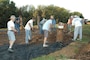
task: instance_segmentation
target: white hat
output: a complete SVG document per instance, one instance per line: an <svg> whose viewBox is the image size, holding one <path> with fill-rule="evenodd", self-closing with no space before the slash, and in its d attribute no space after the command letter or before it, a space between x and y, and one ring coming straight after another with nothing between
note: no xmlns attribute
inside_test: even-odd
<svg viewBox="0 0 90 60"><path fill-rule="evenodd" d="M75 15L74 18L78 18L80 16Z"/></svg>
<svg viewBox="0 0 90 60"><path fill-rule="evenodd" d="M10 18L11 19L16 18L15 15L11 15Z"/></svg>
<svg viewBox="0 0 90 60"><path fill-rule="evenodd" d="M70 18L73 18L73 16L70 16Z"/></svg>

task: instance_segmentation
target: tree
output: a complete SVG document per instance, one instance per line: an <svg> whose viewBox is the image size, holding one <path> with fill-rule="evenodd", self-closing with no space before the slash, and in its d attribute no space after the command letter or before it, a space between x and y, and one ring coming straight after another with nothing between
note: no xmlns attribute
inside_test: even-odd
<svg viewBox="0 0 90 60"><path fill-rule="evenodd" d="M5 28L7 26L7 22L9 19L10 15L13 15L11 14L15 15L16 14L15 10L16 10L15 4L12 0L10 3L10 0L0 0L0 25L1 23L0 28Z"/></svg>
<svg viewBox="0 0 90 60"><path fill-rule="evenodd" d="M79 12L71 12L68 10L67 9L52 5L47 6L41 5L38 6L36 10L35 7L32 5L28 5L18 8L16 7L14 2L9 0L0 0L0 25L1 23L0 28L6 28L6 24L9 19L9 18L12 14L16 16L16 17L20 15L22 15L23 19L23 24L25 25L27 21L33 17L33 15L36 19L35 25L36 23L38 25L40 21L43 17L49 19L50 17L50 15L54 15L55 18L57 23L59 22L63 22L66 23L68 19L71 15L77 15L81 17L82 18L84 18L82 14Z"/></svg>
<svg viewBox="0 0 90 60"><path fill-rule="evenodd" d="M77 15L82 18L84 18L84 15L83 17L82 13L76 11L71 13L73 15Z"/></svg>
<svg viewBox="0 0 90 60"><path fill-rule="evenodd" d="M27 6L20 7L19 11L20 11L23 17L23 21L24 23L23 24L25 25L27 21L33 17L33 13L35 12L35 7L32 5L25 5Z"/></svg>

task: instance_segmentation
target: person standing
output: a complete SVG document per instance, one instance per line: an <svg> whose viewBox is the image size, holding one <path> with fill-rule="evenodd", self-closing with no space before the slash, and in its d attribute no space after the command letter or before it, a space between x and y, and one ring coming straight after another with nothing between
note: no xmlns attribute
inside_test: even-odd
<svg viewBox="0 0 90 60"><path fill-rule="evenodd" d="M82 40L82 19L78 17L80 16L75 15L73 20L72 21L72 25L75 26L74 31L74 38L71 40L75 41L76 41L76 40L79 34L79 40Z"/></svg>
<svg viewBox="0 0 90 60"><path fill-rule="evenodd" d="M56 31L56 20L55 20L53 15L51 15L52 17L52 24L53 26L52 31Z"/></svg>
<svg viewBox="0 0 90 60"><path fill-rule="evenodd" d="M27 41L32 39L32 33L33 27L33 23L35 20L35 18L30 19L26 24L25 27L25 36L26 34L25 39L25 43L28 44L30 43Z"/></svg>
<svg viewBox="0 0 90 60"><path fill-rule="evenodd" d="M42 34L44 33L42 29L43 25L46 21L46 19L44 18L40 21L39 26L39 31L40 29L39 33Z"/></svg>
<svg viewBox="0 0 90 60"><path fill-rule="evenodd" d="M12 15L11 14L10 21L8 21L7 26L8 31L7 32L9 40L9 46L8 51L10 52L14 52L12 48L13 45L15 41L16 40L15 35L14 33L18 32L15 28L15 23L14 25L15 17L16 16Z"/></svg>
<svg viewBox="0 0 90 60"><path fill-rule="evenodd" d="M68 29L70 33L71 31L72 23L73 17L72 15L68 20L67 25L68 23Z"/></svg>
<svg viewBox="0 0 90 60"><path fill-rule="evenodd" d="M22 17L20 16L16 18L15 23L15 28L18 32L19 35L20 33L20 26L22 23Z"/></svg>
<svg viewBox="0 0 90 60"><path fill-rule="evenodd" d="M43 26L44 36L44 37L43 47L47 47L49 46L45 43L47 43L48 33L51 31L52 25L53 16L50 16L50 19L45 22Z"/></svg>
<svg viewBox="0 0 90 60"><path fill-rule="evenodd" d="M24 28L23 23L22 17L23 16L19 15L20 25L20 30L22 30Z"/></svg>

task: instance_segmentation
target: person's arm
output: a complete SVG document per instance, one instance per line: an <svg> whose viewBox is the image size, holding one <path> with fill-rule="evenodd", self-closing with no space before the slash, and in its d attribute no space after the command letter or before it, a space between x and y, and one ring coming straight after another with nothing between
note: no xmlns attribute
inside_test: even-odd
<svg viewBox="0 0 90 60"><path fill-rule="evenodd" d="M29 22L29 27L30 27L32 31L33 29L30 23Z"/></svg>
<svg viewBox="0 0 90 60"><path fill-rule="evenodd" d="M70 19L69 18L67 24L71 23L70 22Z"/></svg>
<svg viewBox="0 0 90 60"><path fill-rule="evenodd" d="M32 31L33 29L33 22L32 19L29 23L29 25Z"/></svg>

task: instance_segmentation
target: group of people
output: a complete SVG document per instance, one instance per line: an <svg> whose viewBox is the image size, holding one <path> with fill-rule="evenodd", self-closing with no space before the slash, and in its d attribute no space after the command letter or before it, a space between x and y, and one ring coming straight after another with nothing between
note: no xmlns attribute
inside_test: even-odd
<svg viewBox="0 0 90 60"><path fill-rule="evenodd" d="M78 40L82 40L82 26L83 22L82 18L78 17L80 16L74 15L76 16L71 16L68 20L67 25L68 23L68 29L71 33L71 29L73 25L75 27L74 30L74 36L72 40L74 41ZM79 34L79 39L77 39L77 38Z"/></svg>
<svg viewBox="0 0 90 60"><path fill-rule="evenodd" d="M9 40L9 46L8 50L9 52L13 52L13 51L12 47L16 39L15 37L15 33L19 33L20 35L20 24L23 24L19 22L23 20L21 19L20 21L20 18L16 19L15 15L11 15L10 20L9 22L8 20L7 27L8 31L7 32ZM43 47L48 47L48 45L46 45L47 41L48 33L53 29L51 28L55 28L52 30L56 30L55 29L56 22L53 16L50 16L50 18L51 19L47 20L43 18L42 22L41 20L39 24L40 30L40 34L44 34L44 40ZM32 33L33 27L33 23L36 19L33 17L33 18L29 20L26 24L24 28L25 28L25 43L28 44L29 44L29 41L32 40Z"/></svg>
<svg viewBox="0 0 90 60"><path fill-rule="evenodd" d="M44 18L40 21L39 25L39 29L40 29L39 33L44 35L44 38L43 47L48 47L48 43L47 45L48 41L47 40L49 32L57 30L56 29L56 19L55 21L53 14L52 16L51 14L50 19L48 19L48 20ZM22 18L18 18L16 21L16 17L13 15L11 15L10 20L9 22L8 20L7 26L8 30L7 35L8 33L9 43L10 44L8 50L9 52L13 52L13 51L12 47L16 39L15 37L15 33L19 32L20 35L20 30L19 29L20 25L18 25L19 23L15 23L20 21L17 21L21 19L22 22ZM79 16L75 15L76 16L72 16L68 19L68 23L67 21L69 31L71 32L71 26L75 26L74 32L74 36L72 40L74 41L78 38L77 37L79 33L79 40L82 40L82 20L83 19L79 18ZM33 22L36 20L33 16L33 18L29 20L26 24L24 28L25 28L25 43L28 44L30 43L28 42L32 40L32 34L33 26ZM22 23L19 24L23 25L22 24ZM17 28L18 26L18 30Z"/></svg>

